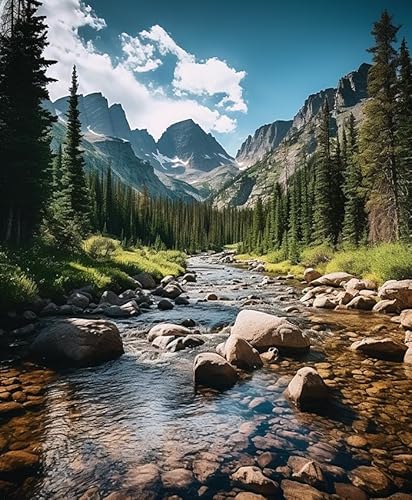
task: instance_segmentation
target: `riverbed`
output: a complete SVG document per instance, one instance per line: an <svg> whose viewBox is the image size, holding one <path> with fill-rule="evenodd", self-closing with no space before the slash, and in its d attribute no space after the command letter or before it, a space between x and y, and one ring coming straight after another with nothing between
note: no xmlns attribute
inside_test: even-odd
<svg viewBox="0 0 412 500"><path fill-rule="evenodd" d="M272 452L272 460L264 471L279 484L293 474L290 457L306 457L322 463L326 483L317 486L325 498L346 498L332 493L349 491L347 498L370 498L367 488L351 489L352 471L361 466L374 466L390 478L390 487L384 497L396 492L410 493L412 489L412 368L400 363L366 358L348 349L351 343L370 334L391 336L403 341L403 331L387 317L367 312L318 311L305 308L299 302L301 284L291 281L279 280L263 285L263 275L221 263L213 255L189 258L189 269L197 273L197 282L184 285L190 304L162 312L154 308L131 320L117 322L124 342L125 354L119 359L94 368L70 370L57 374L29 364L1 364L0 378L16 384L40 386L38 405L28 406L24 414L0 419L0 450L31 450L40 456L40 468L16 477L2 476L4 498L43 499L87 499L156 498L233 498L243 489L231 482L230 475L242 465L255 465L263 453ZM191 363L198 352L211 351L228 336L219 332L234 321L242 306L287 317L310 335L312 346L310 352L299 357L280 357L278 361L250 374L244 374L238 384L223 393L208 390L194 391ZM331 389L331 403L319 413L301 413L284 397L284 389L301 366L314 366ZM189 318L194 320L205 341L201 347L173 353L156 350L145 338L150 327L159 322L179 323ZM204 301L205 295L214 292L220 300Z"/></svg>

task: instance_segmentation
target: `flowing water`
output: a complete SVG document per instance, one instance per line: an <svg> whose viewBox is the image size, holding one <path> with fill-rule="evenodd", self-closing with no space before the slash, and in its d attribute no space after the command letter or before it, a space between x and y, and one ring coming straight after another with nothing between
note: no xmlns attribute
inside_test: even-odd
<svg viewBox="0 0 412 500"><path fill-rule="evenodd" d="M265 451L273 452L273 462L265 472L278 482L292 473L286 464L290 456L308 457L322 462L327 479L322 489L333 493L335 483L348 483L350 471L360 465L374 465L391 477L393 491L411 492L412 488L412 414L411 409L412 369L402 364L363 358L348 349L351 342L368 334L404 337L398 326L385 317L369 313L321 312L308 311L298 305L299 290L282 281L261 287L262 275L222 264L212 257L190 258L189 268L197 272L198 283L185 285L191 304L166 311L151 310L130 321L119 321L126 353L119 359L94 368L71 370L57 375L27 364L0 367L0 378L30 386L41 385L41 404L13 418L0 420L0 450L28 450L40 455L41 467L35 475L25 473L24 477L5 477L5 498L76 499L87 493L89 499L104 498L113 492L120 492L118 498L167 498L177 492L180 498L230 498L240 491L230 481L230 474L241 465L256 465L256 458ZM245 374L235 387L222 393L206 390L195 392L192 380L192 362L197 353L214 349L226 336L217 332L232 323L248 296L253 296L248 307L286 316L308 331L312 339L311 352L301 357L281 357L277 362L251 374ZM304 365L315 366L333 392L331 403L321 414L303 413L290 405L283 392L295 372ZM153 324L166 321L179 323L186 318L194 319L204 335L205 344L199 348L172 353L155 350L146 340L146 333ZM142 465L155 464L160 470L162 480ZM211 291L223 300L201 301ZM283 309L297 304L301 311L286 314Z"/></svg>

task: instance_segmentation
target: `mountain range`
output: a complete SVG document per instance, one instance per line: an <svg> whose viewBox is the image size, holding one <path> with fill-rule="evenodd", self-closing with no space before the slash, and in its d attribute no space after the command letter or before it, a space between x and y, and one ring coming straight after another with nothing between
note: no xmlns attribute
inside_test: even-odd
<svg viewBox="0 0 412 500"><path fill-rule="evenodd" d="M168 127L157 142L146 129L132 129L121 104L109 105L107 99L100 93L79 96L79 108L82 127L86 166L89 171L105 171L111 166L114 176L141 192L146 189L151 196L181 199L186 201L212 199L216 206L249 206L254 204L258 198L266 199L273 191L273 186L278 182L284 184L297 167L303 154L308 158L316 152L316 130L322 105L327 98L332 114L332 134L336 134L352 112L358 122L362 117L362 105L367 96L367 76L370 65L362 64L358 69L342 77L335 88L327 88L307 97L302 107L291 120L278 120L260 127L244 141L237 153L236 158L232 158L211 134L206 132L190 118ZM64 141L68 96L53 102L47 102L46 106L58 119L53 132L53 145L55 149Z"/></svg>

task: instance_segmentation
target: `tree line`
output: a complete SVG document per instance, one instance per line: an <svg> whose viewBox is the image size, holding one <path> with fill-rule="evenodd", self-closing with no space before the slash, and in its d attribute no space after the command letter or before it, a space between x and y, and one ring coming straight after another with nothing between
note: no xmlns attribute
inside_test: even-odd
<svg viewBox="0 0 412 500"><path fill-rule="evenodd" d="M375 45L369 50L373 56L373 63L368 74L368 99L363 108L364 117L358 129L352 113L334 138L329 104L326 99L318 118L316 154L308 160L303 152L296 166L294 174L288 179L285 187L275 186L271 202L265 205L259 200L253 212L251 230L243 242L244 250L262 253L273 250L281 250L286 258L297 261L299 257L299 249L310 245L321 244L357 246L361 244L396 241L411 241L412 231L412 64L406 41L402 41L399 51L395 49L396 37L399 27L393 25L391 17L385 10L379 21L374 24L372 33L375 38Z"/></svg>

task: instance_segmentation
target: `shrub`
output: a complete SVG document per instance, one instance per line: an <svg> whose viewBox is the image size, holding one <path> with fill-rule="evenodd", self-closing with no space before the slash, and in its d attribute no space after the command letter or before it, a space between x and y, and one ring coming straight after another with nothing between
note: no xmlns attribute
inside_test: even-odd
<svg viewBox="0 0 412 500"><path fill-rule="evenodd" d="M285 260L285 258L284 251L280 250L276 250L276 251L269 252L266 256L265 261L269 263L276 264L281 262Z"/></svg>
<svg viewBox="0 0 412 500"><path fill-rule="evenodd" d="M114 252L120 248L120 242L116 240L106 237L98 235L90 237L84 241L83 246L85 252L95 259L106 259L111 256Z"/></svg>
<svg viewBox="0 0 412 500"><path fill-rule="evenodd" d="M301 261L304 266L309 267L316 267L321 264L324 264L328 262L333 258L334 252L333 247L327 244L323 244L312 247L309 247L301 251Z"/></svg>
<svg viewBox="0 0 412 500"><path fill-rule="evenodd" d="M35 282L17 265L11 262L7 255L3 252L0 252L0 313L5 312L19 304L29 302L37 296L38 292L38 288Z"/></svg>

